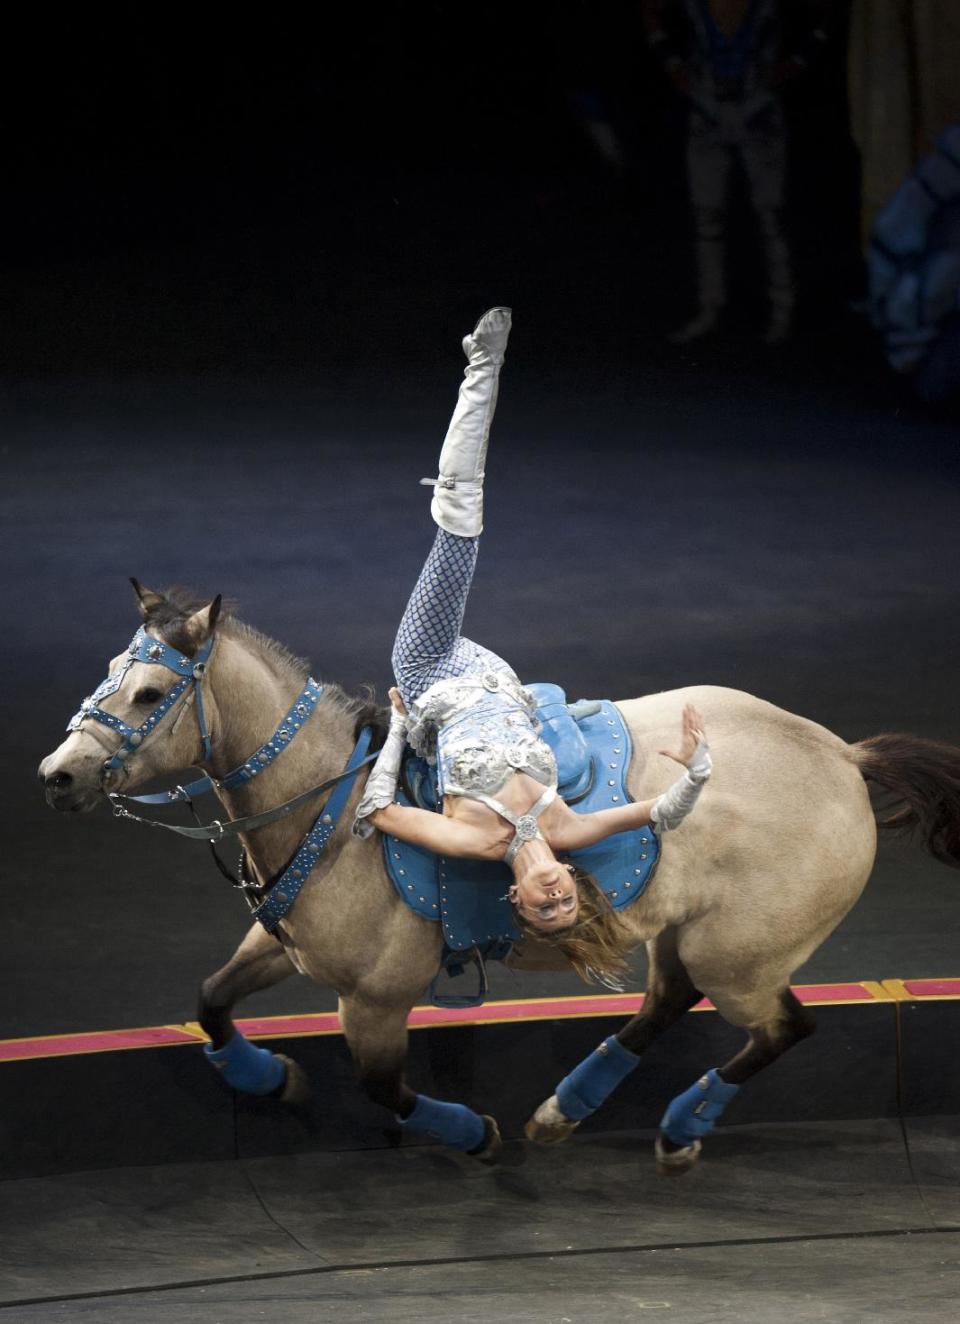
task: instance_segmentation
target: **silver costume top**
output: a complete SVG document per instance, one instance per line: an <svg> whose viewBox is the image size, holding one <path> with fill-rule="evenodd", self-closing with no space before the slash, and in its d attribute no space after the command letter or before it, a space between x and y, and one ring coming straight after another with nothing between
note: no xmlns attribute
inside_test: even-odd
<svg viewBox="0 0 960 1324"><path fill-rule="evenodd" d="M417 753L437 763L440 795L455 794L478 800L514 826L516 832L504 859L510 866L522 844L541 835L538 824L539 816L556 799L557 771L554 753L538 734L535 701L511 670L487 670L480 674L447 678L436 682L411 704L406 738ZM546 787L545 791L526 813L519 816L493 796L517 772L527 773Z"/></svg>
<svg viewBox="0 0 960 1324"><path fill-rule="evenodd" d="M553 752L537 733L536 702L511 670L488 670L480 674L439 680L410 705L406 739L418 754L437 764L440 793L478 797L496 793L516 771L527 773L546 786L557 787L557 770Z"/></svg>

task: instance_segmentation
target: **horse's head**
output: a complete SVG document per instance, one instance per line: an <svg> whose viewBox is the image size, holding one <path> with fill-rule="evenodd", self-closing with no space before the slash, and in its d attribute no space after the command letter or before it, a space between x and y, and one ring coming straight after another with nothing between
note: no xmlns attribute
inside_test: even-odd
<svg viewBox="0 0 960 1324"><path fill-rule="evenodd" d="M158 775L182 770L209 758L209 736L203 699L203 679L213 646L221 602L219 596L203 607L189 610L133 581L143 623L126 651L111 661L108 676L69 722L67 739L40 763L39 771L49 805L60 810L84 811L93 808L106 794L121 789L132 790Z"/></svg>

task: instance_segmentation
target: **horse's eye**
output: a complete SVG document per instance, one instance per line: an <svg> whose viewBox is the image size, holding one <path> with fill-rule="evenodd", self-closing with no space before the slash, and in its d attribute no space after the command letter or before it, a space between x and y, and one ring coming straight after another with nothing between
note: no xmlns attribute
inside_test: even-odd
<svg viewBox="0 0 960 1324"><path fill-rule="evenodd" d="M164 697L162 691L154 687L146 687L139 690L134 697L134 703L138 705L156 704Z"/></svg>

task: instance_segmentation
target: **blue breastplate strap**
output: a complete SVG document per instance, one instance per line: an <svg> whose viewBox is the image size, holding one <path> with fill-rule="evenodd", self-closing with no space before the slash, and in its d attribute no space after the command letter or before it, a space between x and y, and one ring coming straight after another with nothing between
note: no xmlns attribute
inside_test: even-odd
<svg viewBox="0 0 960 1324"><path fill-rule="evenodd" d="M445 943L444 966L463 965L473 949L502 960L519 936L511 906L504 896L513 876L504 863L443 857L385 834L383 844L386 866L399 894L421 917L441 922ZM570 705L568 719L582 738L582 755L565 768L566 760L557 759L561 774L560 793L576 812L586 813L630 802L625 783L632 752L629 734L618 709L610 700ZM615 910L624 908L642 894L659 859L659 840L650 827L619 833L569 855L570 860L595 878ZM435 788L429 785L431 770L423 760L410 757L402 780L422 805L437 804ZM548 693L551 721L542 721L542 737L552 746L558 730L562 737L565 725L560 719L562 693L557 686L530 687L536 694L541 688ZM402 788L396 798L402 804L412 803ZM577 741L569 731L564 738L576 745Z"/></svg>
<svg viewBox="0 0 960 1324"><path fill-rule="evenodd" d="M335 787L321 813L304 839L290 863L271 887L266 897L253 912L253 918L259 921L267 931L272 933L289 912L335 830L340 817L353 789L354 779L350 776ZM367 754L373 733L372 728L364 727L344 771L358 772Z"/></svg>
<svg viewBox="0 0 960 1324"><path fill-rule="evenodd" d="M275 760L278 755L287 747L312 714L322 694L322 687L311 677L272 736L244 762L220 780L219 785L222 789L234 789L252 780Z"/></svg>
<svg viewBox="0 0 960 1324"><path fill-rule="evenodd" d="M88 718L117 731L122 736L122 744L115 754L105 762L104 768L111 771L120 768L127 757L139 748L191 684L195 687L196 713L201 736L203 759L210 757L210 738L205 719L202 700L202 680L214 641L213 635L192 658L150 635L141 626L129 645L124 663L103 681L70 720L66 729L75 730ZM137 661L164 667L181 677L166 694L163 699L139 727L135 728L98 706L99 701L118 690L129 668Z"/></svg>

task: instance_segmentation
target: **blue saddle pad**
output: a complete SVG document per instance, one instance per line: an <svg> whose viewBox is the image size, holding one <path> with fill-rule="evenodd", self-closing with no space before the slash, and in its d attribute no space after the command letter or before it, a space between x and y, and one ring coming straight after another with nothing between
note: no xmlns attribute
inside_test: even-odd
<svg viewBox="0 0 960 1324"><path fill-rule="evenodd" d="M447 953L468 953L473 949L503 957L520 935L506 893L513 879L508 865L497 862L442 857L386 834L383 841L387 869L401 898L423 917L441 923ZM627 803L626 776L633 752L628 732L618 708L610 701L581 702L567 708L562 690L552 685L529 685L540 701L541 734L557 755L561 794L576 812L586 813ZM643 893L659 857L659 840L649 826L617 834L569 855L570 861L595 877L615 909L623 909ZM398 789L398 803L437 807L435 769L411 754L404 768L403 789Z"/></svg>

